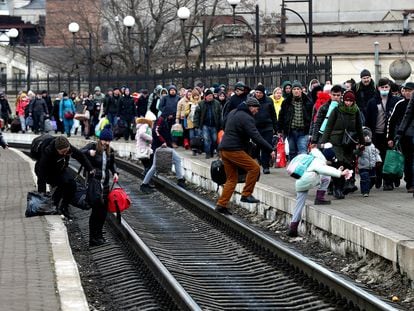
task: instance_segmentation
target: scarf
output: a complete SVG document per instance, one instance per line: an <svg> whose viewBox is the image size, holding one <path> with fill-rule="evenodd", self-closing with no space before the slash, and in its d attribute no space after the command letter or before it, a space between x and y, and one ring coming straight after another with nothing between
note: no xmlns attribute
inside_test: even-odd
<svg viewBox="0 0 414 311"><path fill-rule="evenodd" d="M355 103L350 106L346 106L344 103L340 103L338 107L338 110L343 113L352 114L352 115L357 113L359 109L357 105Z"/></svg>

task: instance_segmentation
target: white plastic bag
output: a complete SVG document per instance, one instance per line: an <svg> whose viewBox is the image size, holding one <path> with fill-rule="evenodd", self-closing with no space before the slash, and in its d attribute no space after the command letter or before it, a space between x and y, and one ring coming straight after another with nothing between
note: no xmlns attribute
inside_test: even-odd
<svg viewBox="0 0 414 311"><path fill-rule="evenodd" d="M287 138L286 137L284 142L285 144L285 154L288 155L289 155L289 143Z"/></svg>

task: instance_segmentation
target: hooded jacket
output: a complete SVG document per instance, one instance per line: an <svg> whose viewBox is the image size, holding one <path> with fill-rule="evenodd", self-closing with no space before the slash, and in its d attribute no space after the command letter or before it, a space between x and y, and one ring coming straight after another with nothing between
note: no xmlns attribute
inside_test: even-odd
<svg viewBox="0 0 414 311"><path fill-rule="evenodd" d="M136 142L136 149L138 158L149 158L153 151L151 147L153 139L152 132L152 121L144 118L138 118L136 121L136 129L137 129L135 138Z"/></svg>
<svg viewBox="0 0 414 311"><path fill-rule="evenodd" d="M180 100L180 97L177 92L177 88L173 85L170 85L167 90L168 94L160 99L159 110L161 111L161 115L165 117L171 116L175 119L177 108L178 101ZM171 89L175 89L176 93L173 97L169 94Z"/></svg>
<svg viewBox="0 0 414 311"><path fill-rule="evenodd" d="M292 121L294 116L294 106L292 102L293 100L293 96L289 94L288 98L283 101L279 114L278 127L278 131L283 133L283 135L288 136L290 132L291 128ZM309 133L311 119L312 113L312 104L308 100L307 96L304 94L302 94L302 108L304 125L304 129L303 129L305 133Z"/></svg>
<svg viewBox="0 0 414 311"><path fill-rule="evenodd" d="M295 188L297 192L307 191L319 185L320 181L320 175L330 176L339 178L341 175L341 171L331 166L328 166L325 158L321 151L317 148L313 148L310 153L314 156L313 160L306 170L302 177L295 182Z"/></svg>

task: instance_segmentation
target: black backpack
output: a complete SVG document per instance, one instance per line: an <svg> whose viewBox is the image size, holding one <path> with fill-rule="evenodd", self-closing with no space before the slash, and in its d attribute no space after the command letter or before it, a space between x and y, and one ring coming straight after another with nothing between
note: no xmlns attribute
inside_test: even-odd
<svg viewBox="0 0 414 311"><path fill-rule="evenodd" d="M30 156L35 160L39 160L41 155L42 150L48 145L55 139L55 137L49 134L44 134L35 138L34 138L31 144L30 152Z"/></svg>
<svg viewBox="0 0 414 311"><path fill-rule="evenodd" d="M211 179L216 183L219 185L223 185L226 181L226 176L224 168L224 165L221 159L217 159L217 160L212 161L210 169Z"/></svg>

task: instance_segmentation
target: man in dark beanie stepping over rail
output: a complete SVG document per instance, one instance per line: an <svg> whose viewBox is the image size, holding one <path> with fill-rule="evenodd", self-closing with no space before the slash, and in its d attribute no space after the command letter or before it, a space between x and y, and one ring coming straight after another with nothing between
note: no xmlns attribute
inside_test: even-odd
<svg viewBox="0 0 414 311"><path fill-rule="evenodd" d="M90 174L93 174L93 168L85 155L78 150L78 149L71 145L67 138L63 136L59 136L47 141L46 141L39 147L40 151L39 158L35 165L35 171L37 178L38 192L42 193L46 193L46 183L56 188L53 196L55 203L59 204L58 207L58 212L63 214L67 218L69 219L68 206L76 190L76 183L73 175L68 168L70 158L72 157L78 161Z"/></svg>

